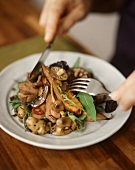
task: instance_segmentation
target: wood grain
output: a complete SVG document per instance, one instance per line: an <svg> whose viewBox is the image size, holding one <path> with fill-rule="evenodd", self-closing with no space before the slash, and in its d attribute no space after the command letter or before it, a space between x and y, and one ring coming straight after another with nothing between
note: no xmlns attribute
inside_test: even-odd
<svg viewBox="0 0 135 170"><path fill-rule="evenodd" d="M12 137L0 129L0 170L65 170L126 170L135 170L135 108L134 108L130 117L123 127L115 134L106 140L94 145L87 147L79 149L71 150L52 150L40 148L24 143ZM1 68L7 64L12 61L8 58L10 54L17 57L15 59L19 59L19 54L23 56L23 55L27 54L22 50L22 54L20 54L21 50L19 49L20 45L22 49L27 46L31 41L31 44L35 45L34 38L39 35L43 35L44 31L38 24L38 20L40 12L32 6L25 0L0 0L0 47L1 45L0 51L3 56L0 56L0 62L5 61L4 65L0 64ZM74 41L70 38L66 37L68 41L61 39L57 42L59 46L61 42L70 49L72 49L72 43L75 44L79 51L89 52ZM31 53L40 50L37 48L33 49L29 49L28 53ZM12 50L12 46L6 46L14 44L14 48ZM35 39L43 45L39 39ZM7 61L5 57L9 59ZM64 46L63 50L66 48ZM71 45L68 43L71 42Z"/></svg>

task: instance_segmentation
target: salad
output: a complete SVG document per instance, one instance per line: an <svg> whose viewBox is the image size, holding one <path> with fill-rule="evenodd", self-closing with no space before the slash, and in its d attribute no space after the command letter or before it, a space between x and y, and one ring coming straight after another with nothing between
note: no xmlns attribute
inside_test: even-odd
<svg viewBox="0 0 135 170"><path fill-rule="evenodd" d="M34 80L30 78L30 73L27 73L26 80L21 82L17 82L17 87L16 92L10 99L10 103L14 111L14 116L17 116L20 122L22 122L24 126L24 129L38 135L43 135L48 133L54 135L59 136L66 135L74 131L78 132L85 129L85 122L92 122L102 120L108 120L112 118L112 116L106 117L104 113L110 113L114 111L117 107L117 103L111 99L106 101L105 96L103 95L95 97L88 95L90 94L79 92L71 92L68 88L70 83L73 79L81 77L90 78L95 78L93 73L91 69L85 68L80 67L80 58L78 58L76 62L72 68L70 68L66 61L60 61L52 64L48 66L42 65L42 69L39 70L39 73Z"/></svg>

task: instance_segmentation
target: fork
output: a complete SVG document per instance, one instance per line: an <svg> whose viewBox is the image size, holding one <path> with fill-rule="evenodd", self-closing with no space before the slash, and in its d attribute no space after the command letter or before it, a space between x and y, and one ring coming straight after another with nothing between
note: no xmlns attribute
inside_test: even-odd
<svg viewBox="0 0 135 170"><path fill-rule="evenodd" d="M69 90L72 91L82 92L87 93L93 96L102 95L108 95L106 96L110 97L110 92L106 89L105 88L101 82L95 79L89 78L77 78L73 80L69 85Z"/></svg>

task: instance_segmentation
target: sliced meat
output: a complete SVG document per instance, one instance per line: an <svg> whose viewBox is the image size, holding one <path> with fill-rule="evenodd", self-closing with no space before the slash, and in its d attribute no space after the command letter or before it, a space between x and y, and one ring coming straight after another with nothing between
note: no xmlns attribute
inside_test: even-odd
<svg viewBox="0 0 135 170"><path fill-rule="evenodd" d="M36 97L36 95L32 94L24 94L20 92L19 91L18 96L19 100L22 102L29 102L33 101Z"/></svg>
<svg viewBox="0 0 135 170"><path fill-rule="evenodd" d="M26 82L30 83L32 86L32 87L37 88L35 87L39 87L43 85L42 78L41 74L40 76L39 74L37 81L33 83L30 81L30 73L27 73L27 78Z"/></svg>
<svg viewBox="0 0 135 170"><path fill-rule="evenodd" d="M51 95L49 94L46 100L46 110L45 117L51 121L51 122L55 123L56 122L56 118L53 116L51 112L52 108L52 104L53 104Z"/></svg>
<svg viewBox="0 0 135 170"><path fill-rule="evenodd" d="M18 84L19 90L21 92L24 94L26 94L29 95L27 94L34 95L38 95L38 89L37 88L33 88L32 84L27 82L22 82Z"/></svg>
<svg viewBox="0 0 135 170"><path fill-rule="evenodd" d="M52 84L54 91L56 95L59 100L63 101L62 97L59 90L58 90L56 81L49 75L48 69L46 69L45 65L42 65L44 75L45 75L48 80L50 84Z"/></svg>
<svg viewBox="0 0 135 170"><path fill-rule="evenodd" d="M106 120L108 118L106 116L101 113L96 113L96 121L101 120ZM90 117L87 116L85 120L91 122L95 121ZM85 112L85 114L86 114L86 113Z"/></svg>

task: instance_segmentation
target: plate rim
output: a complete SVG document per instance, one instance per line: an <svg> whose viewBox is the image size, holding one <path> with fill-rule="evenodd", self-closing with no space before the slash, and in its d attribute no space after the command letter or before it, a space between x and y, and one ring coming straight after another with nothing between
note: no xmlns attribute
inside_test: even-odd
<svg viewBox="0 0 135 170"><path fill-rule="evenodd" d="M70 146L66 146L62 147L64 146L44 144L44 146L42 143L38 143L27 139L22 138L22 137L15 134L11 132L2 125L2 121L0 118L0 128L6 132L8 134L18 140L31 145L43 148L53 149L60 150L75 149L84 147L92 145L100 142L108 138L118 131L125 123L128 119L131 114L131 110L132 110L131 108L128 114L124 120L119 126L120 127L118 127L108 135L102 138L100 138L100 140L95 139L95 141L91 142L87 142L84 144L79 144L74 146L74 145L72 146L68 145ZM16 64L21 62L27 60L27 58L33 57L33 55L35 56L39 56L42 54L40 53L34 53L36 54L32 54L24 57L25 58L19 59L13 62L8 65L3 69L2 69L0 73L0 77L9 69L13 66L16 65ZM109 64L112 68L114 68L118 71L121 76L123 76L123 80L125 79L123 75L114 67L109 63L106 61L100 58L98 58L92 55L82 53L78 52L61 51L54 51L50 53L63 53L74 54L72 53L76 54L80 54L84 56L85 55L87 57L91 57L95 60L97 60L107 63L105 64ZM1 105L0 107L1 109Z"/></svg>

